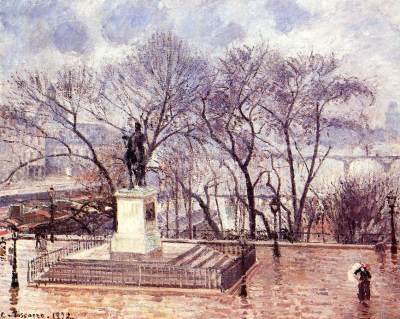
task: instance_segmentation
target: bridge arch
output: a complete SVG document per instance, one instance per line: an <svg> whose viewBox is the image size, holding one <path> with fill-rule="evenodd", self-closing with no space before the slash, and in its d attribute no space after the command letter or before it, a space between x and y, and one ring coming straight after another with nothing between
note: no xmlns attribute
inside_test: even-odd
<svg viewBox="0 0 400 319"><path fill-rule="evenodd" d="M344 161L337 159L327 158L322 165L318 173L315 178L314 183L315 184L320 186L324 186L331 185L337 182L341 178L345 175L345 165Z"/></svg>
<svg viewBox="0 0 400 319"><path fill-rule="evenodd" d="M363 158L365 159L356 159L350 162L349 167L349 175L352 176L374 174L374 173L379 174L384 174L385 172L385 168L379 160L372 159L368 158Z"/></svg>
<svg viewBox="0 0 400 319"><path fill-rule="evenodd" d="M392 163L389 171L390 175L395 175L399 174L400 170L400 159L397 159L392 162Z"/></svg>

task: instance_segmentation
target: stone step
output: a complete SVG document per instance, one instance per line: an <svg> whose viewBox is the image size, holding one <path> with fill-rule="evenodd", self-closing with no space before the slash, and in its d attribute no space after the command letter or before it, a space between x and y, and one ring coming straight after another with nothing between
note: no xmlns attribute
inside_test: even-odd
<svg viewBox="0 0 400 319"><path fill-rule="evenodd" d="M212 264L213 266L216 262L218 260L224 257L224 255L217 251L214 251L212 250L210 255L197 265L197 267L202 268L211 268ZM211 264L211 266L209 265Z"/></svg>
<svg viewBox="0 0 400 319"><path fill-rule="evenodd" d="M206 277L202 271L206 269L223 269L230 266L234 262L234 258L210 247L200 245L196 245L186 251L175 259L175 265L168 262L161 263L155 262L140 262L140 267L132 261L116 260L95 260L73 259L63 260L54 265L44 274L40 277L39 282L78 283L97 284L95 283L108 284L112 284L116 282L122 282L128 284L140 285L139 280L148 280L150 285L154 281L164 286L168 286L168 280L174 280L181 283L187 271L198 269L203 281ZM185 279L188 285L194 285L199 278L190 279ZM190 283L192 279L195 283Z"/></svg>
<svg viewBox="0 0 400 319"><path fill-rule="evenodd" d="M176 257L170 260L169 263L176 265L184 259L200 250L201 248L202 250L202 246L198 245L197 245Z"/></svg>
<svg viewBox="0 0 400 319"><path fill-rule="evenodd" d="M180 261L175 265L179 266L189 266L193 263L199 258L203 258L201 257L208 252L208 248L204 246L202 248L196 252L192 254L191 254L184 259Z"/></svg>
<svg viewBox="0 0 400 319"><path fill-rule="evenodd" d="M222 268L223 266L225 267L226 265L231 263L233 259L229 256L227 255L223 255L215 264L210 267L210 268L215 269Z"/></svg>
<svg viewBox="0 0 400 319"><path fill-rule="evenodd" d="M201 255L195 260L190 264L190 267L195 268L201 268L201 266L205 260L207 260L216 252L212 249L208 248L206 248L203 253L202 255Z"/></svg>

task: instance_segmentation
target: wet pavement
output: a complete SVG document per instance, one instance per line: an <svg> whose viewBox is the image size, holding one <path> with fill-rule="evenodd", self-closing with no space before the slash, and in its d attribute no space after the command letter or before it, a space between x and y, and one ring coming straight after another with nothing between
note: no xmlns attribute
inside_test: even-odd
<svg viewBox="0 0 400 319"><path fill-rule="evenodd" d="M218 293L203 295L191 291L184 293L172 291L147 291L119 289L115 290L96 288L87 289L67 288L35 288L26 286L26 270L27 260L35 256L34 246L35 242L31 240L19 240L18 245L18 270L20 285L18 290L10 289L11 277L11 266L7 260L0 260L0 318L12 318L16 313L28 316L36 314L50 319L67 318L67 312L70 318L186 318L227 318L231 319L242 318L311 318L319 319L326 318L366 318L393 319L400 318L400 274L398 260L388 253L381 257L371 250L337 249L294 247L281 248L282 257L278 260L272 259L272 251L270 247L257 247L258 266L247 284L248 297L244 298ZM372 273L371 300L369 307L359 304L356 294L357 290L356 283L348 281L347 272L355 262L365 262L370 264Z"/></svg>

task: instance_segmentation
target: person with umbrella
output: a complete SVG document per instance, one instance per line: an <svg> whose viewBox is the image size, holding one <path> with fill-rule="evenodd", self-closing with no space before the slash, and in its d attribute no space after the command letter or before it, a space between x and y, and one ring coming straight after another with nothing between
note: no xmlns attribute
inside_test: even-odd
<svg viewBox="0 0 400 319"><path fill-rule="evenodd" d="M1 237L0 244L0 256L3 257L6 255L6 240L5 242L4 237Z"/></svg>
<svg viewBox="0 0 400 319"><path fill-rule="evenodd" d="M358 297L360 302L364 303L368 300L369 302L370 298L370 282L372 275L371 277L370 269L368 264L361 264L361 266L354 271L354 275L358 278Z"/></svg>

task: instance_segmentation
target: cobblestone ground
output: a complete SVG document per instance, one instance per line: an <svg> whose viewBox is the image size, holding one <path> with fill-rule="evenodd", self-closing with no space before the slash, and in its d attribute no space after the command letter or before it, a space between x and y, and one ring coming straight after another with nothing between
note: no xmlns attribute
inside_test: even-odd
<svg viewBox="0 0 400 319"><path fill-rule="evenodd" d="M52 314L58 312L70 313L74 319L91 318L122 318L126 319L149 318L159 319L164 318L198 318L215 319L226 318L232 319L245 318L313 318L317 319L330 318L358 318L400 319L400 274L397 259L391 257L390 253L383 257L369 250L306 248L291 247L281 249L282 256L278 261L273 259L270 247L259 247L257 253L259 264L248 283L248 297L244 298L218 293L206 296L190 292L184 293L160 291L150 292L123 290L48 288L26 288L26 260L34 256L34 241L22 241L18 242L20 290L10 290L11 267L7 261L0 261L0 313L10 314L14 311L25 313L42 313L52 319ZM357 291L356 284L348 281L347 272L355 262L368 262L372 269L372 294L369 308L359 304L356 295Z"/></svg>

